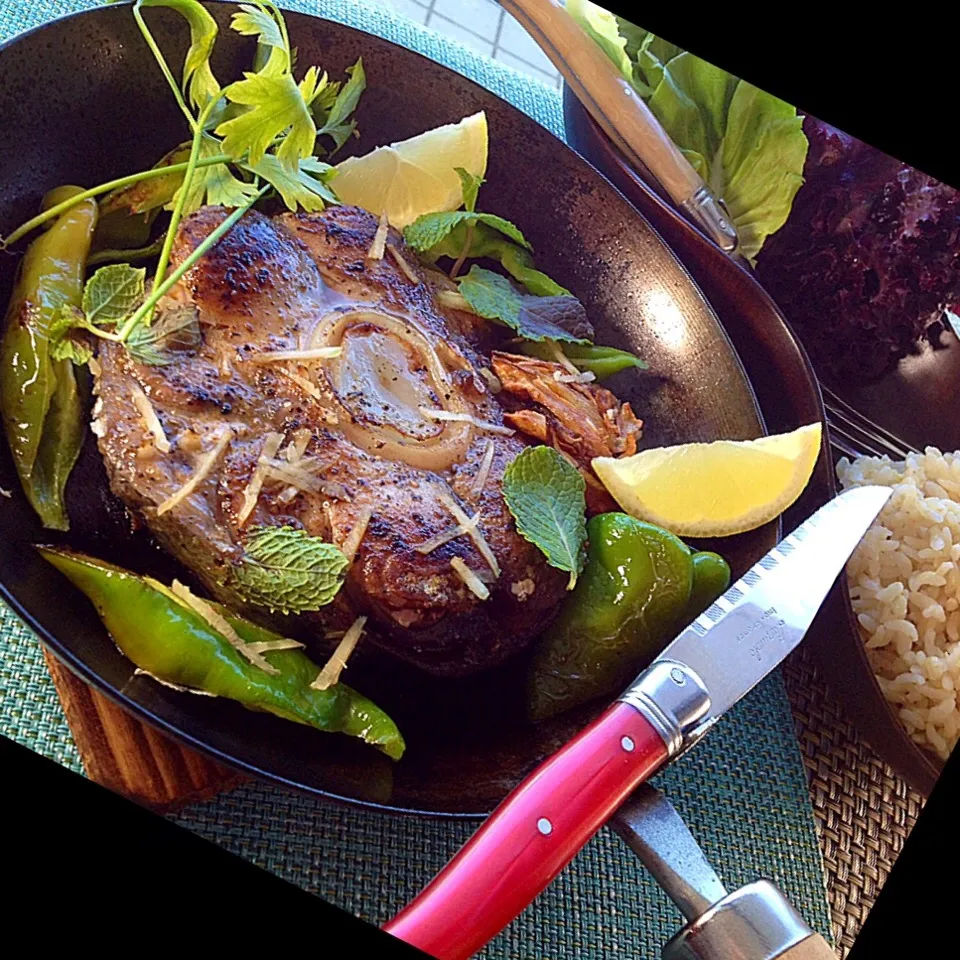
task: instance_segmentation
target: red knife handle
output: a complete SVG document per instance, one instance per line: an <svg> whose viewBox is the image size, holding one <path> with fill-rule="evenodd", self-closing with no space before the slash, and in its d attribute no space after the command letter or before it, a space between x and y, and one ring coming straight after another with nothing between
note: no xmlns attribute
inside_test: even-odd
<svg viewBox="0 0 960 960"><path fill-rule="evenodd" d="M619 701L529 776L498 808L426 890L383 929L440 960L466 960L502 930L538 896L635 789L664 763L669 752L662 736L634 706Z"/></svg>

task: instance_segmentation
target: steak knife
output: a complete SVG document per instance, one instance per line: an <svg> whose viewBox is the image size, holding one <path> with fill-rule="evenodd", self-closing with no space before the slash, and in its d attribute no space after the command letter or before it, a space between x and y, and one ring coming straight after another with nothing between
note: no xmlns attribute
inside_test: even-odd
<svg viewBox="0 0 960 960"><path fill-rule="evenodd" d="M681 633L598 719L539 767L507 797L453 859L413 902L384 927L385 931L441 960L466 960L503 929L538 896L639 785L699 741L727 711L757 685L799 644L846 562L890 496L891 488L870 486L851 489L826 504L774 548Z"/></svg>

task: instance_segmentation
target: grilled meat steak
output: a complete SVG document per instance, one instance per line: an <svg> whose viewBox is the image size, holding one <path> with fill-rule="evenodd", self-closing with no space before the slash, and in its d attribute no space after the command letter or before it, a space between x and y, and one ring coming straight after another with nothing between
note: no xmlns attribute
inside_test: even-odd
<svg viewBox="0 0 960 960"><path fill-rule="evenodd" d="M568 577L548 566L537 548L519 536L501 493L502 472L526 442L505 424L503 412L479 370L488 364L477 347L484 332L470 314L441 309L435 297L444 279L425 270L392 229L382 259L368 257L378 227L375 217L357 208L333 207L318 215L245 215L181 280L163 309L195 309L201 336L193 348L169 353L165 365L140 364L124 348L105 342L98 353L94 426L113 490L218 600L251 613L231 581L230 570L242 554L245 531L257 525L292 525L345 548L368 519L344 585L333 603L301 621L317 636L343 629L359 614L368 615L369 641L437 675L459 676L495 665L523 647L554 618ZM180 263L228 215L223 208L205 207L184 221L176 237L172 263ZM450 502L469 516L479 515L478 529L495 562L491 564L468 532L425 552L416 549L458 526ZM450 564L459 556L489 588L489 599L479 600ZM332 345L342 349L336 358L317 359L303 352Z"/></svg>

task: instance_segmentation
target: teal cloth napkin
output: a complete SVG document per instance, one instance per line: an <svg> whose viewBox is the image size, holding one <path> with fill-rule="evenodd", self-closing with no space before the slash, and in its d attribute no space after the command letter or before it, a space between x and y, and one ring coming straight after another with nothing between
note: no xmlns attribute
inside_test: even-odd
<svg viewBox="0 0 960 960"><path fill-rule="evenodd" d="M777 883L814 929L830 937L825 878L806 778L782 681L778 673L762 684L696 748L655 780L681 812L729 890L764 876ZM475 825L384 814L327 803L259 783L243 787L171 818L186 828L373 923L382 924L415 895L470 836ZM654 958L684 920L619 838L605 830L592 840L558 880L504 933L481 954L487 958ZM563 137L562 103L557 90L481 56L378 5L342 0L289 0L283 6L348 24L405 46L461 72L512 103L559 136ZM0 603L0 732L80 773L82 767L35 636L9 609ZM97 6L93 0L1 0L0 42L60 15Z"/></svg>

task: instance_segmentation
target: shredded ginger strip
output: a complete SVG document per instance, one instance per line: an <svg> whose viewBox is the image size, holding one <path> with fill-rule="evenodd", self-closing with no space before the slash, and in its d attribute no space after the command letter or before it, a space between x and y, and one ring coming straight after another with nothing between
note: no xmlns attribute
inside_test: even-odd
<svg viewBox="0 0 960 960"><path fill-rule="evenodd" d="M283 361L306 361L338 358L343 350L340 346L329 346L298 350L266 351L252 355L248 358L250 362L261 364Z"/></svg>
<svg viewBox="0 0 960 960"><path fill-rule="evenodd" d="M489 545L477 525L467 531L482 556L489 566L495 577L499 577L501 572L498 562ZM471 520L450 495L446 491L440 490L438 497L440 501L451 513L460 525L469 526ZM476 519L479 520L479 511Z"/></svg>
<svg viewBox="0 0 960 960"><path fill-rule="evenodd" d="M463 295L455 291L449 290L442 290L437 293L436 298L437 302L440 306L465 312L472 313L477 313Z"/></svg>
<svg viewBox="0 0 960 960"><path fill-rule="evenodd" d="M264 460L273 458L279 450L284 438L282 434L273 432L267 435L260 457L249 482L244 491L242 505L238 515L238 524L243 525L249 517L257 504L265 476L265 467Z"/></svg>
<svg viewBox="0 0 960 960"><path fill-rule="evenodd" d="M279 371L280 372L298 386L309 396L314 399L318 400L322 399L322 395L316 384L286 367L281 367Z"/></svg>
<svg viewBox="0 0 960 960"><path fill-rule="evenodd" d="M227 620L208 603L195 595L188 587L174 579L171 589L174 594L208 623L210 627L220 634L252 664L270 674L276 675L280 672L265 660L261 653L242 640Z"/></svg>
<svg viewBox="0 0 960 960"><path fill-rule="evenodd" d="M138 383L133 382L131 388L133 401L148 430L153 437L156 448L162 453L170 453L171 446L156 412L145 392Z"/></svg>
<svg viewBox="0 0 960 960"><path fill-rule="evenodd" d="M316 463L310 458L304 458L296 463L290 463L285 460L275 459L266 459L261 456L260 461L264 468L264 479L280 481L301 491L320 493L329 498L346 502L350 502L350 496L346 488L341 484L317 478L306 468Z"/></svg>
<svg viewBox="0 0 960 960"><path fill-rule="evenodd" d="M287 638L282 638L276 640L251 642L244 645L244 649L256 654L261 654L267 652L304 648L304 644L295 640Z"/></svg>
<svg viewBox="0 0 960 960"><path fill-rule="evenodd" d="M580 371L570 360L556 341L547 341L549 345L550 350L553 354L556 362L563 366L570 374L579 377Z"/></svg>
<svg viewBox="0 0 960 960"><path fill-rule="evenodd" d="M589 383L596 380L596 375L591 371L586 371L575 374L563 374L558 371L554 374L554 379L561 383Z"/></svg>
<svg viewBox="0 0 960 960"><path fill-rule="evenodd" d="M201 462L192 476L188 481L157 508L157 516L163 515L193 493L216 466L233 437L233 430L229 427L225 427L214 447Z"/></svg>
<svg viewBox="0 0 960 960"><path fill-rule="evenodd" d="M283 460L261 457L260 462L264 467L266 479L276 479L297 487L301 490L317 493L322 492L322 485L320 480L300 467Z"/></svg>
<svg viewBox="0 0 960 960"><path fill-rule="evenodd" d="M357 520L344 542L341 550L351 564L364 537L373 514L372 508L366 506L361 509Z"/></svg>
<svg viewBox="0 0 960 960"><path fill-rule="evenodd" d="M311 686L312 689L325 690L338 683L341 672L347 667L347 661L355 648L363 632L367 618L362 616L356 619L349 628Z"/></svg>
<svg viewBox="0 0 960 960"><path fill-rule="evenodd" d="M478 524L480 517L479 512L466 522L457 525L416 546L415 549L422 554L428 554L443 545L465 534L471 534Z"/></svg>
<svg viewBox="0 0 960 960"><path fill-rule="evenodd" d="M389 227L386 208L381 213L376 231L372 242L367 254L367 258L373 260L383 260Z"/></svg>
<svg viewBox="0 0 960 960"><path fill-rule="evenodd" d="M485 600L489 598L490 594L488 589L473 570L459 557L454 557L450 562L451 566L471 592L481 600Z"/></svg>
<svg viewBox="0 0 960 960"><path fill-rule="evenodd" d="M411 266L398 250L394 244L387 244L387 249L393 257L400 269L413 284L419 284L420 280Z"/></svg>
<svg viewBox="0 0 960 960"><path fill-rule="evenodd" d="M294 432L293 439L284 450L285 457L290 464L299 464L303 459L306 449L309 444L311 437L309 429L305 428L300 428Z"/></svg>
<svg viewBox="0 0 960 960"><path fill-rule="evenodd" d="M469 423L479 429L487 432L510 436L514 435L514 430L501 425L481 420L467 413L461 413L424 407L419 407L419 412L427 418L439 421L464 422Z"/></svg>
<svg viewBox="0 0 960 960"><path fill-rule="evenodd" d="M486 440L487 445L478 471L470 490L471 495L474 499L480 496L484 488L490 473L495 452L495 444L491 439Z"/></svg>

